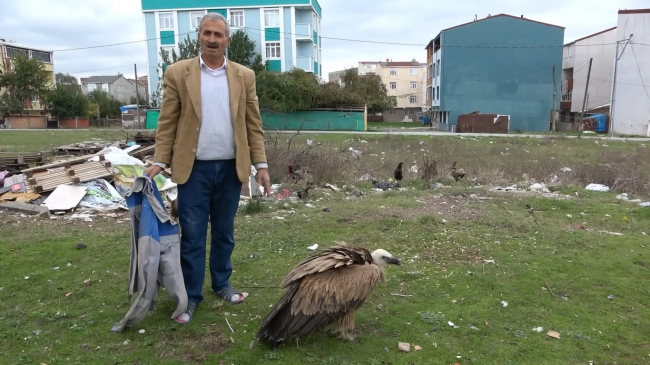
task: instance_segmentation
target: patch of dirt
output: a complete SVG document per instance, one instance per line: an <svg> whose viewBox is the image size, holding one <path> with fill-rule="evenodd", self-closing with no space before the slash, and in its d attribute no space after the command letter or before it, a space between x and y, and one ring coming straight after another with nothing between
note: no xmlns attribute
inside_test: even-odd
<svg viewBox="0 0 650 365"><path fill-rule="evenodd" d="M467 207L468 204L477 202L480 198L474 194L468 195L444 196L436 195L427 197L417 198L414 200L422 205L418 208L388 207L377 211L376 214L366 217L357 217L361 220L374 220L384 218L395 218L402 219L417 218L422 216L431 215L437 216L443 219L451 219L466 220L475 219L482 216L483 212L478 209Z"/></svg>
<svg viewBox="0 0 650 365"><path fill-rule="evenodd" d="M443 264L477 264L484 263L480 248L471 246L463 246L457 245L451 246L439 243L426 247L422 254L422 258Z"/></svg>
<svg viewBox="0 0 650 365"><path fill-rule="evenodd" d="M159 345L167 351L161 351L160 358L180 360L185 363L194 363L201 364L205 363L207 356L213 354L218 354L226 351L231 343L229 339L224 339L217 330L207 327L205 331L195 332L188 330L179 330L167 332L160 337Z"/></svg>

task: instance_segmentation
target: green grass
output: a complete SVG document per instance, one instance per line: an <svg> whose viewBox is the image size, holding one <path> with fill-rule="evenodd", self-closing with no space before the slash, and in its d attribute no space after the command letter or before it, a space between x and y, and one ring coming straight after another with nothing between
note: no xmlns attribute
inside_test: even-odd
<svg viewBox="0 0 650 365"><path fill-rule="evenodd" d="M131 131L111 130L99 130L90 129L86 130L48 130L18 131L4 130L0 131L0 152L51 152L53 148L68 144L96 140L119 140L124 141L128 133L132 136L135 133Z"/></svg>
<svg viewBox="0 0 650 365"><path fill-rule="evenodd" d="M506 194L491 194L480 189L453 188L433 191L412 190L382 194L367 193L366 199L345 200L341 194L314 193L316 209L299 204L271 204L269 213L239 214L236 224L237 247L233 255L233 285L251 293L244 304L232 306L209 294L209 279L205 286L206 297L190 326L177 326L168 317L174 306L163 291L156 311L131 330L118 334L108 332L113 323L120 320L131 305L125 293L129 252L129 225L114 218L97 218L92 222L44 221L3 216L0 241L1 299L0 316L0 363L137 363L141 364L224 363L404 364L415 363L545 364L560 363L646 363L650 352L650 313L646 281L650 264L646 251L649 211L632 203L617 203L610 193L590 193L564 200ZM305 248L315 243L325 247L335 240L388 250L401 258L404 266L387 268L387 282L380 285L356 315L358 342L350 344L323 333L286 344L275 354L263 343L248 349L262 318L283 293L274 287L309 251ZM423 350L406 354L396 351L400 341L422 346ZM523 207L526 203L538 210L536 222ZM549 329L562 333L559 340L545 335ZM75 250L77 242L85 242L89 249ZM569 226L583 224L588 230L571 230ZM604 234L600 231L622 232L623 236ZM545 328L541 334L531 330L538 326ZM226 318L236 332L230 332ZM282 215L286 220L270 219Z"/></svg>
<svg viewBox="0 0 650 365"><path fill-rule="evenodd" d="M250 294L245 303L233 307L209 293L209 278L204 285L205 298L190 326L180 326L168 319L175 306L162 290L156 310L133 329L116 335L109 329L126 314L132 301L126 296L130 245L130 225L124 218L93 217L93 221L41 220L0 211L0 364L197 364L201 363L354 364L525 364L596 363L640 364L650 361L650 319L648 279L650 264L648 256L650 209L614 199L619 191L648 200L649 173L644 143L566 139L561 137L525 138L329 135L297 136L289 153L267 141L272 176L281 176L285 164L305 155L315 161L330 160L330 165L308 164L316 174L319 166L339 167L342 172L328 179L342 190L317 189L310 191L310 208L304 202L252 203L242 207L237 218L232 284ZM248 348L263 318L284 292L276 287L293 266L309 254L308 245L328 246L336 240L389 251L402 258L403 266L387 268L387 283L380 283L364 306L356 312L357 342L349 343L321 333L286 344L276 354L259 342ZM370 183L357 181L362 174L373 172L380 178L387 178L398 161L420 160L424 154L439 161L440 180L451 187L423 191L423 182L407 173L406 191L372 193ZM36 151L98 137L99 131L49 131L27 132L0 131L0 148L6 151ZM529 193L489 193L487 186L529 185L524 176L547 183L554 173L562 178L561 184L549 188L570 197L556 200ZM444 179L446 166L455 160L469 175L458 183ZM615 182L613 193L601 193L584 191L585 182ZM399 341L421 346L422 351L401 354L396 348ZM343 156L349 145L364 152L359 160ZM350 198L351 184L364 191L365 198ZM321 144L304 154L308 137ZM559 331L560 340L545 335L548 330ZM533 218L525 208L527 203L537 211ZM566 165L574 170L566 175L558 171ZM78 251L74 246L83 241L89 248ZM278 146L286 144L286 136L280 136ZM542 326L541 334L531 329ZM118 131L113 138L125 138Z"/></svg>

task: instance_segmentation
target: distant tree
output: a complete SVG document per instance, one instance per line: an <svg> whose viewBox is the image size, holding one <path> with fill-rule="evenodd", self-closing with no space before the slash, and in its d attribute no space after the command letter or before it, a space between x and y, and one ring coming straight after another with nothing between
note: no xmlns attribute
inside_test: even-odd
<svg viewBox="0 0 650 365"><path fill-rule="evenodd" d="M369 112L382 112L390 109L395 106L395 102L392 98L388 96L388 91L380 76L372 73L367 74L362 77L359 76L356 68L346 70L343 77L345 85L344 89L359 96L361 103L367 105Z"/></svg>
<svg viewBox="0 0 650 365"><path fill-rule="evenodd" d="M69 74L60 73L56 73L55 77L56 81L56 85L79 85L77 78Z"/></svg>
<svg viewBox="0 0 650 365"><path fill-rule="evenodd" d="M6 91L0 97L0 114L8 113L13 114L21 114L26 108L26 101L36 98L45 101L47 94L50 89L50 79L49 72L45 70L44 64L35 59L29 59L21 55L20 57L13 59L11 72L0 75L0 88L6 88Z"/></svg>
<svg viewBox="0 0 650 365"><path fill-rule="evenodd" d="M78 89L73 89L67 86L71 85L58 85L55 89L50 92L47 99L47 107L49 112L54 116L65 118L71 118L76 117L83 118L88 116L90 111L89 106L90 103L87 97Z"/></svg>
<svg viewBox="0 0 650 365"><path fill-rule="evenodd" d="M110 94L104 91L99 89L94 89L89 95L90 101L98 105L100 117L117 119L121 117L120 106L123 104L118 100L117 100Z"/></svg>
<svg viewBox="0 0 650 365"><path fill-rule="evenodd" d="M256 78L256 84L260 107L269 109L280 112L289 112L303 110L308 110L315 105L319 92L319 84L317 76L311 73L308 73L301 69L295 68L287 72L277 73L266 71L261 71Z"/></svg>
<svg viewBox="0 0 650 365"><path fill-rule="evenodd" d="M132 95L130 98L130 104L136 104L143 105L147 105L147 103L146 98L140 95L139 94L137 99L135 95Z"/></svg>

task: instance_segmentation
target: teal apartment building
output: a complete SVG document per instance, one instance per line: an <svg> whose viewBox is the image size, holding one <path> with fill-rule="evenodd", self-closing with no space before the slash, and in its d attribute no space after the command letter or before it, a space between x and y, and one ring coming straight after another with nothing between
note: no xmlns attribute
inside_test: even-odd
<svg viewBox="0 0 650 365"><path fill-rule="evenodd" d="M156 90L159 82L159 74L158 70L162 63L159 55L161 48L168 50L175 49L178 54L178 43L188 35L195 40L197 36L196 31L202 16L209 12L216 12L225 16L231 24L231 33L239 29L246 32L251 40L255 41L255 52L261 54L264 61L269 61L269 70L279 72L288 71L296 67L321 77L322 70L321 41L321 28L322 10L317 0L141 0L147 42L149 90Z"/></svg>
<svg viewBox="0 0 650 365"><path fill-rule="evenodd" d="M497 14L442 30L427 46L427 80L426 105L432 112L442 130L452 130L460 114L477 112L510 116L510 131L533 132L549 132L551 112L559 109L560 102L564 36L564 27L540 22L519 16ZM556 81L556 101L553 105L554 77Z"/></svg>

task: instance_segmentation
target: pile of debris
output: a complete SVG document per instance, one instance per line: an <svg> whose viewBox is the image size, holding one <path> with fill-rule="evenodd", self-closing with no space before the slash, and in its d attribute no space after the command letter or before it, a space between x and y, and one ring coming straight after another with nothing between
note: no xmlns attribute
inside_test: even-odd
<svg viewBox="0 0 650 365"><path fill-rule="evenodd" d="M48 161L43 153L10 157L0 157L0 208L33 215L63 214L73 212L89 213L93 212L128 211L124 197L135 178L143 175L144 170L150 165L155 146L145 139L145 145L137 144L138 140L125 144L110 142L87 142L53 148L54 160ZM168 168L153 179L169 206L176 196L176 185L170 180L171 172ZM57 156L64 151L68 156Z"/></svg>

